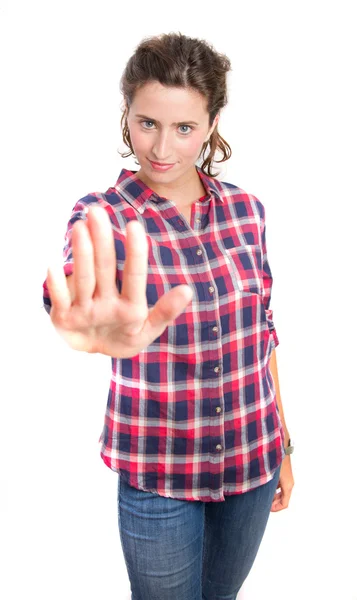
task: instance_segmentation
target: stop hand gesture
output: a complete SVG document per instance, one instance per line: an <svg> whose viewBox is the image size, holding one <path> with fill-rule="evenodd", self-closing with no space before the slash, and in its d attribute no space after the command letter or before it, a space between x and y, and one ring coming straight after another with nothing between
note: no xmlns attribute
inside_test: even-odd
<svg viewBox="0 0 357 600"><path fill-rule="evenodd" d="M62 268L50 267L47 273L47 283L52 306L50 314L52 322L58 332L73 349L90 353L99 353L118 358L133 357L155 340L183 311L192 299L192 289L187 285L179 285L167 292L152 308L148 309L146 296L148 254L148 244L145 230L140 222L133 220L127 223L125 249L126 257L123 270L122 290L120 295L116 285L116 257L113 232L109 217L104 208L97 206L88 208L87 221L79 220L74 223L72 231L73 275L66 278Z"/></svg>

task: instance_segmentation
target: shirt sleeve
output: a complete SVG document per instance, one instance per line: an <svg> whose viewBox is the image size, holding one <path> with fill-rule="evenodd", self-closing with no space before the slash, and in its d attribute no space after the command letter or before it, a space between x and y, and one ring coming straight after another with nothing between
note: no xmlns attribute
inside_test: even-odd
<svg viewBox="0 0 357 600"><path fill-rule="evenodd" d="M262 212L261 227L262 255L263 283L263 300L265 308L266 317L271 337L273 350L279 345L279 341L273 319L273 312L270 306L272 289L273 279L267 256L266 238L265 209L261 203Z"/></svg>
<svg viewBox="0 0 357 600"><path fill-rule="evenodd" d="M85 197L77 202L72 211L70 219L68 222L65 237L65 244L63 248L63 267L65 275L69 277L73 272L72 236L73 225L78 219L86 220L86 214L85 209L89 202L88 197ZM51 301L47 284L47 277L43 284L43 306L48 314L50 314L51 308Z"/></svg>

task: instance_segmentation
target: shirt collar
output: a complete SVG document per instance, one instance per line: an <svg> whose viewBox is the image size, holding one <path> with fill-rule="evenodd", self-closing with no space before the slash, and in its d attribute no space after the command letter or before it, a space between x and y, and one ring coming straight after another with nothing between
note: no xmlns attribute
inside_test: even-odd
<svg viewBox="0 0 357 600"><path fill-rule="evenodd" d="M144 212L147 203L151 201L158 203L164 202L168 200L160 196L156 193L141 180L137 176L137 171L133 171L126 169L122 169L120 174L114 187L115 190L141 214ZM210 199L214 197L224 203L224 201L217 183L213 177L210 177L204 173L200 167L196 166L196 168L206 192Z"/></svg>

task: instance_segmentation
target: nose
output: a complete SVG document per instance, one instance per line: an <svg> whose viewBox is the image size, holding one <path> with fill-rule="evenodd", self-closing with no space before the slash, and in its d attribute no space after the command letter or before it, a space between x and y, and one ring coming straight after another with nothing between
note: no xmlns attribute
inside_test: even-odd
<svg viewBox="0 0 357 600"><path fill-rule="evenodd" d="M170 137L170 133L162 131L158 132L153 149L152 147L153 154L158 162L174 162L170 158L172 154L171 150L172 146Z"/></svg>

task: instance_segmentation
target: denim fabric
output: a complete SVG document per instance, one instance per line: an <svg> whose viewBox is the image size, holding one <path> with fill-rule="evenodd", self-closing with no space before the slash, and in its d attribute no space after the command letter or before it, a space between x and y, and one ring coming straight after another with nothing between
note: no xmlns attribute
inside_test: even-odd
<svg viewBox="0 0 357 600"><path fill-rule="evenodd" d="M250 491L241 494L226 496L224 502L187 501L164 497L157 494L140 490L130 486L118 475L118 521L121 543L131 587L131 600L235 600L254 562L267 524L273 499L278 483L281 464L269 482Z"/></svg>

